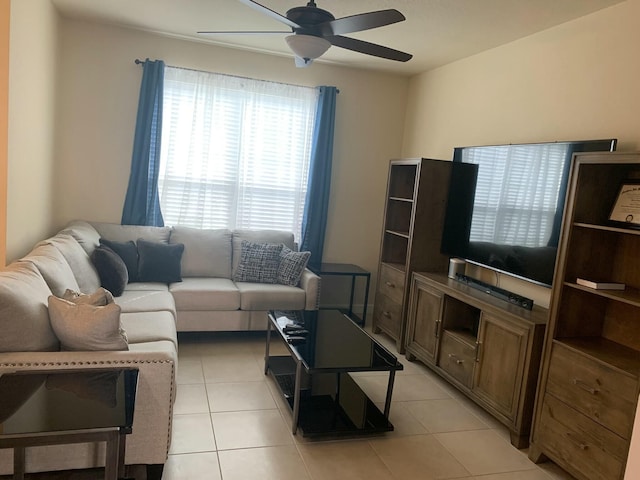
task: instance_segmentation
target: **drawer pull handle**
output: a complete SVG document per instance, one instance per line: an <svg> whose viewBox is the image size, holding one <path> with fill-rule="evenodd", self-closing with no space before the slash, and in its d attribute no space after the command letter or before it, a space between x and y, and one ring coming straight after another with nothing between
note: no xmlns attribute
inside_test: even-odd
<svg viewBox="0 0 640 480"><path fill-rule="evenodd" d="M594 388L590 386L586 383L576 378L574 378L573 380L572 378L572 383L583 390L593 395L597 394L599 391L599 389Z"/></svg>
<svg viewBox="0 0 640 480"><path fill-rule="evenodd" d="M573 437L573 435L572 434L568 432L567 434L567 438L574 442L581 450L588 450L589 446L578 439Z"/></svg>
<svg viewBox="0 0 640 480"><path fill-rule="evenodd" d="M456 364L460 365L464 363L464 360L457 359L455 354L448 354L449 359L454 360Z"/></svg>
<svg viewBox="0 0 640 480"><path fill-rule="evenodd" d="M396 286L395 284L388 281L387 282L386 280L385 285L390 288L395 288Z"/></svg>
<svg viewBox="0 0 640 480"><path fill-rule="evenodd" d="M391 314L389 312L385 311L384 312L383 310L382 315L387 318L391 318Z"/></svg>

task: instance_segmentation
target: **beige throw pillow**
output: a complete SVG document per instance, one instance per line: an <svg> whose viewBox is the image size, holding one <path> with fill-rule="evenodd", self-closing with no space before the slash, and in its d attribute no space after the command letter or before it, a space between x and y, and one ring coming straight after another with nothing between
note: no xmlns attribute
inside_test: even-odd
<svg viewBox="0 0 640 480"><path fill-rule="evenodd" d="M71 301L76 304L87 304L95 306L104 306L111 303L114 303L113 295L107 290L101 287L91 294L84 294L80 292L69 289L65 291L62 297L65 300Z"/></svg>
<svg viewBox="0 0 640 480"><path fill-rule="evenodd" d="M92 350L128 350L128 341L120 321L121 308L113 302L98 306L87 303L78 303L53 296L48 297L49 315L52 327L60 342L63 350L83 351ZM83 299L83 295L77 298Z"/></svg>

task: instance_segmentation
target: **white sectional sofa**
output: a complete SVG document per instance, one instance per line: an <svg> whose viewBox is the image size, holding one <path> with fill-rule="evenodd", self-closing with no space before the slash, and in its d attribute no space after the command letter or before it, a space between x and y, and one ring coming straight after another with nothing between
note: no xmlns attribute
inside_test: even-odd
<svg viewBox="0 0 640 480"><path fill-rule="evenodd" d="M267 325L267 311L271 309L317 309L320 284L319 276L305 268L297 285L236 281L244 242L285 245L295 251L293 235L288 232L248 230L201 230L184 227L143 227L81 221L74 221L56 235L39 243L28 255L0 271L0 328L4 332L0 339L0 374L24 370L93 369L114 366L139 368L139 379L132 435L127 435L126 464L140 464L152 466L147 472L159 476L170 447L172 410L176 391L178 331L229 331L264 330ZM102 280L90 257L103 239L115 247L129 249L141 239L153 243L155 247L184 245L179 267L180 282L138 281L127 283L121 295L114 298L121 310L120 319L128 338L128 351L62 351L49 320L47 301L50 295L61 296L68 290L89 294L99 289ZM81 444L70 448L64 445L28 448L26 459L26 471L33 472L96 467L104 464L104 444ZM0 449L0 475L12 473L12 451Z"/></svg>

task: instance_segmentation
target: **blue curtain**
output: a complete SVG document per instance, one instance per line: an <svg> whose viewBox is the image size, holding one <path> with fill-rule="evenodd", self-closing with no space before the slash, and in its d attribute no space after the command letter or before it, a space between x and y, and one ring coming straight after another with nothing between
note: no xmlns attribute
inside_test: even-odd
<svg viewBox="0 0 640 480"><path fill-rule="evenodd" d="M337 88L329 86L320 86L312 142L311 159L305 208L303 215L301 250L310 251L309 265L313 267L319 267L322 261L325 234L327 219L330 189L334 137Z"/></svg>
<svg viewBox="0 0 640 480"><path fill-rule="evenodd" d="M140 225L163 226L164 224L160 208L158 192L158 181L161 143L164 72L165 64L162 60L151 61L147 59L143 62L143 73L140 91L129 182L124 204L121 223L125 225Z"/></svg>

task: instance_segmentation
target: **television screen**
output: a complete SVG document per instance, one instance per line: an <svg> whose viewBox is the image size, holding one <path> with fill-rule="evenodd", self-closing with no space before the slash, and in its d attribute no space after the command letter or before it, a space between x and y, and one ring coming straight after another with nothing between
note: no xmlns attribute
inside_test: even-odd
<svg viewBox="0 0 640 480"><path fill-rule="evenodd" d="M600 151L615 151L617 139L544 143L459 147L454 149L453 163L466 163L478 165L471 176L469 170L453 169L452 180L447 208L441 249L443 253L486 267L546 286L551 286L563 213L566 190L572 155L577 152Z"/></svg>

